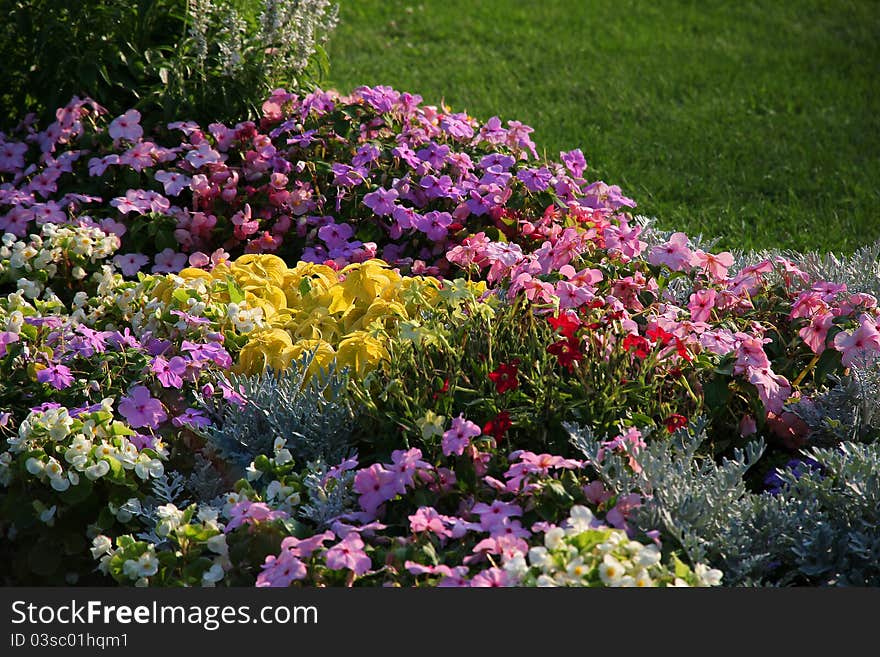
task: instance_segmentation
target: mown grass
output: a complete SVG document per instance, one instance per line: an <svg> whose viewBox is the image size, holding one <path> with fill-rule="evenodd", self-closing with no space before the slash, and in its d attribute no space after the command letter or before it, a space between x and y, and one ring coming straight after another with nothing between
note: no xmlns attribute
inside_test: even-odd
<svg viewBox="0 0 880 657"><path fill-rule="evenodd" d="M658 217L661 227L720 237L720 246L744 248L770 247L848 251L880 237L880 4L868 1L808 0L793 2L702 0L545 0L541 2L506 0L429 0L404 2L388 0L342 0L340 25L329 44L332 86L344 91L362 84L389 84L484 119L494 115L521 120L535 127L534 140L551 155L577 146L583 149L594 176L620 185L639 202L638 212Z"/></svg>

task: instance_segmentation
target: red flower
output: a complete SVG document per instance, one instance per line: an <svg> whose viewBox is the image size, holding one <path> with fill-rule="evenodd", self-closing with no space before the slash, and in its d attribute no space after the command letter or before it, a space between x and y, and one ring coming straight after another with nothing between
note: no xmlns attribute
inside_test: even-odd
<svg viewBox="0 0 880 657"><path fill-rule="evenodd" d="M658 325L653 328L649 329L646 333L647 337L655 343L659 342L663 345L669 344L675 336Z"/></svg>
<svg viewBox="0 0 880 657"><path fill-rule="evenodd" d="M686 417L679 414L673 414L665 420L666 431L671 434L683 427L687 426L688 420Z"/></svg>
<svg viewBox="0 0 880 657"><path fill-rule="evenodd" d="M495 418L488 421L482 429L484 435L492 435L498 444L512 425L512 422L508 411L505 410L498 413Z"/></svg>
<svg viewBox="0 0 880 657"><path fill-rule="evenodd" d="M688 351L684 343L680 339L676 337L675 340L675 344L678 355L686 361L691 362L693 358Z"/></svg>
<svg viewBox="0 0 880 657"><path fill-rule="evenodd" d="M555 317L548 318L548 321L553 328L564 336L569 339L573 339L577 330L581 326L581 322L574 313L564 313Z"/></svg>
<svg viewBox="0 0 880 657"><path fill-rule="evenodd" d="M443 385L440 389L433 393L433 399L438 399L441 395L446 393L449 389L449 380L447 377L444 381Z"/></svg>
<svg viewBox="0 0 880 657"><path fill-rule="evenodd" d="M580 361L583 357L579 343L576 339L570 338L555 342L547 347L547 351L557 357L559 364L566 367L572 372L575 361Z"/></svg>
<svg viewBox="0 0 880 657"><path fill-rule="evenodd" d="M623 340L623 346L624 350L634 352L635 356L641 359L646 358L650 352L650 342L645 338L635 334L630 334Z"/></svg>
<svg viewBox="0 0 880 657"><path fill-rule="evenodd" d="M502 363L492 372L488 374L489 379L495 384L497 393L502 394L509 390L515 390L518 386L518 369L519 359L516 359L507 364Z"/></svg>

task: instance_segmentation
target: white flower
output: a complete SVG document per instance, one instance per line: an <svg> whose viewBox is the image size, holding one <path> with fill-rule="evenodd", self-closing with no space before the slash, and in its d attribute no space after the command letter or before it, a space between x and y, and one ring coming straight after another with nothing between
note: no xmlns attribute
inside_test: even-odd
<svg viewBox="0 0 880 657"><path fill-rule="evenodd" d="M205 543L209 550L219 555L224 556L228 555L228 546L226 540L226 535L221 533L208 539Z"/></svg>
<svg viewBox="0 0 880 657"><path fill-rule="evenodd" d="M602 562L599 567L599 573L601 581L607 586L618 586L620 583L625 573L625 569L619 561L609 554L605 554Z"/></svg>
<svg viewBox="0 0 880 657"><path fill-rule="evenodd" d="M112 542L110 538L104 535L100 534L93 539L90 551L94 559L97 559L111 550L112 546Z"/></svg>
<svg viewBox="0 0 880 657"><path fill-rule="evenodd" d="M719 586L721 582L723 575L722 571L715 569L711 569L707 566L701 563L695 565L694 571L700 586Z"/></svg>
<svg viewBox="0 0 880 657"><path fill-rule="evenodd" d="M151 576L158 572L158 560L153 552L149 550L139 556L137 560L126 560L123 565L123 571L127 577L134 580Z"/></svg>
<svg viewBox="0 0 880 657"><path fill-rule="evenodd" d="M554 527L545 533L544 541L545 545L548 550L557 550L563 543L565 532L562 528Z"/></svg>
<svg viewBox="0 0 880 657"><path fill-rule="evenodd" d="M208 570L203 573L202 580L202 586L209 587L215 586L217 582L221 581L224 577L225 573L221 564L216 561Z"/></svg>
<svg viewBox="0 0 880 657"><path fill-rule="evenodd" d="M544 574L537 577L536 584L537 587L558 587L559 585L551 576Z"/></svg>
<svg viewBox="0 0 880 657"><path fill-rule="evenodd" d="M40 513L39 517L41 521L49 526L54 526L54 518L57 508L55 504L49 508L44 510Z"/></svg>
<svg viewBox="0 0 880 657"><path fill-rule="evenodd" d="M661 553L659 549L656 545L643 546L643 547L635 556L634 563L646 568L653 566L660 562L661 558Z"/></svg>
<svg viewBox="0 0 880 657"><path fill-rule="evenodd" d="M594 516L590 509L581 505L576 505L571 508L568 524L568 529L567 533L570 535L576 535L585 532L592 528Z"/></svg>
<svg viewBox="0 0 880 657"><path fill-rule="evenodd" d="M252 461L247 467L245 471L247 480L249 481L255 481L260 478L264 473L256 468Z"/></svg>
<svg viewBox="0 0 880 657"><path fill-rule="evenodd" d="M57 477L50 480L51 485L53 489L59 492L64 492L70 487L71 483L68 478L62 477Z"/></svg>
<svg viewBox="0 0 880 657"><path fill-rule="evenodd" d="M86 468L85 473L86 477L92 481L96 480L110 472L110 464L104 459L98 461L94 464Z"/></svg>
<svg viewBox="0 0 880 657"><path fill-rule="evenodd" d="M183 518L183 511L179 510L175 504L168 504L157 507L156 514L160 519L156 527L156 534L161 537L165 537L172 531L179 527Z"/></svg>
<svg viewBox="0 0 880 657"><path fill-rule="evenodd" d="M504 570L518 580L522 578L528 571L528 567L525 558L522 554L517 554L505 562L504 566Z"/></svg>
<svg viewBox="0 0 880 657"><path fill-rule="evenodd" d="M648 574L646 570L642 569L636 576L635 581L635 587L653 587L654 583Z"/></svg>
<svg viewBox="0 0 880 657"><path fill-rule="evenodd" d="M291 462L293 459L291 452L287 449L282 449L277 451L274 458L275 465L283 465Z"/></svg>
<svg viewBox="0 0 880 657"><path fill-rule="evenodd" d="M590 572L590 567L586 565L581 557L577 557L568 564L566 571L568 575L578 580L582 579Z"/></svg>
<svg viewBox="0 0 880 657"><path fill-rule="evenodd" d="M532 566L544 569L546 564L550 561L550 556L548 551L545 547L539 546L535 546L530 549L528 555L529 562Z"/></svg>
<svg viewBox="0 0 880 657"><path fill-rule="evenodd" d="M42 461L34 457L30 457L32 458L28 458L25 464L26 469L29 473L33 475L37 475L43 472L45 466Z"/></svg>

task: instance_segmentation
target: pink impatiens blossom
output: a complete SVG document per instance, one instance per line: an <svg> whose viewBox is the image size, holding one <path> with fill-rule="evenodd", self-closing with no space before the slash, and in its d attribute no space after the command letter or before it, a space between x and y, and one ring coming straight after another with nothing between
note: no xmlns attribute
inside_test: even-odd
<svg viewBox="0 0 880 657"><path fill-rule="evenodd" d="M359 493L359 502L362 509L369 513L374 514L382 504L397 496L397 476L386 469L380 464L374 464L367 468L359 470L355 476L353 488L355 492Z"/></svg>
<svg viewBox="0 0 880 657"><path fill-rule="evenodd" d="M154 176L157 181L163 184L166 194L173 196L179 195L184 189L188 188L191 182L191 178L181 173L161 170L156 172Z"/></svg>
<svg viewBox="0 0 880 657"><path fill-rule="evenodd" d="M125 276L135 276L149 261L148 257L139 253L129 253L114 256L113 262Z"/></svg>
<svg viewBox="0 0 880 657"><path fill-rule="evenodd" d="M716 291L713 289L704 289L696 292L690 296L690 300L688 307L691 313L691 319L695 322L705 322L709 320L711 312L714 307L716 298Z"/></svg>
<svg viewBox="0 0 880 657"><path fill-rule="evenodd" d="M687 269L692 265L694 253L688 248L688 239L685 233L677 232L672 235L667 243L654 247L651 251L648 257L648 262L654 266L664 265L673 271L681 271Z"/></svg>
<svg viewBox="0 0 880 657"><path fill-rule="evenodd" d="M845 367L849 367L856 361L861 362L874 359L880 351L880 333L878 333L876 322L866 315L860 317L860 327L852 334L842 332L835 336L834 347L843 354L842 363Z"/></svg>
<svg viewBox="0 0 880 657"><path fill-rule="evenodd" d="M349 569L359 576L368 572L372 565L369 557L364 551L365 545L357 532L350 532L345 538L336 545L331 547L325 555L327 567L333 570Z"/></svg>
<svg viewBox="0 0 880 657"><path fill-rule="evenodd" d="M416 533L430 532L441 538L448 538L452 536L452 532L447 528L447 524L450 519L440 514L432 507L423 507L418 508L416 512L408 517L410 524L410 530Z"/></svg>
<svg viewBox="0 0 880 657"><path fill-rule="evenodd" d="M163 387L180 389L183 385L182 375L186 372L187 366L187 361L183 358L179 356L175 356L168 360L160 356L155 356L152 361L150 367L150 371L155 374Z"/></svg>
<svg viewBox="0 0 880 657"><path fill-rule="evenodd" d="M143 129L140 125L141 115L139 111L135 109L131 109L124 114L115 118L111 123L109 127L109 134L112 139L117 140L123 139L133 142L138 141L143 135Z"/></svg>
<svg viewBox="0 0 880 657"><path fill-rule="evenodd" d="M464 418L463 415L460 415L452 420L451 428L444 433L442 438L441 445L444 456L448 456L454 454L461 455L470 443L470 439L481 435L482 429L476 424Z"/></svg>
<svg viewBox="0 0 880 657"><path fill-rule="evenodd" d="M762 368L750 368L748 372L748 379L757 389L760 398L765 408L769 411L777 414L782 412L784 404L791 395L792 390L788 381L785 377L775 374L770 368L764 367Z"/></svg>
<svg viewBox="0 0 880 657"><path fill-rule="evenodd" d="M185 267L187 263L187 258L186 254L176 252L170 248L166 248L155 256L155 264L150 271L153 273L176 273Z"/></svg>
<svg viewBox="0 0 880 657"><path fill-rule="evenodd" d="M226 525L224 532L228 533L245 524L252 525L262 522L266 522L278 519L283 519L289 517L285 511L271 509L266 503L260 502L255 502L245 499L235 504L230 510L230 520Z"/></svg>
<svg viewBox="0 0 880 657"><path fill-rule="evenodd" d="M122 398L119 404L119 411L130 426L134 428L143 427L158 428L160 424L167 419L167 415L160 400L153 398L148 388L138 384L131 389L128 396Z"/></svg>
<svg viewBox="0 0 880 657"><path fill-rule="evenodd" d="M724 252L714 255L698 249L694 252L693 265L705 271L714 281L719 282L727 278L728 268L732 266L734 261L733 255L729 252Z"/></svg>
<svg viewBox="0 0 880 657"><path fill-rule="evenodd" d="M835 316L830 312L821 312L814 315L811 319L809 324L799 330L799 335L811 349L816 354L820 354L825 350L826 346L827 335Z"/></svg>
<svg viewBox="0 0 880 657"><path fill-rule="evenodd" d="M308 575L307 566L289 550L283 549L278 556L268 555L256 580L255 587L287 587L294 581L303 579Z"/></svg>

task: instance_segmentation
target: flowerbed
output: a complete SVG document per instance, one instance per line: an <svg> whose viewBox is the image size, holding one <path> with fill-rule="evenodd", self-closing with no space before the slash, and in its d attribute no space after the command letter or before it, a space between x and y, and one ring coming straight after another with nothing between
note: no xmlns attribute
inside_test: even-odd
<svg viewBox="0 0 880 657"><path fill-rule="evenodd" d="M279 89L264 103L261 121L207 127L181 121L146 136L134 110L111 120L95 102L74 99L43 132L27 121L0 141L0 282L0 400L6 443L0 456L2 554L6 582L162 585L617 585L817 584L877 582L877 435L871 393L880 341L875 291L832 280L809 258L733 256L677 233L664 234L629 213L636 204L613 185L587 181L585 156L576 149L551 162L539 159L527 125L493 118L485 123L385 87L363 88L346 97L320 90L302 97Z"/></svg>

